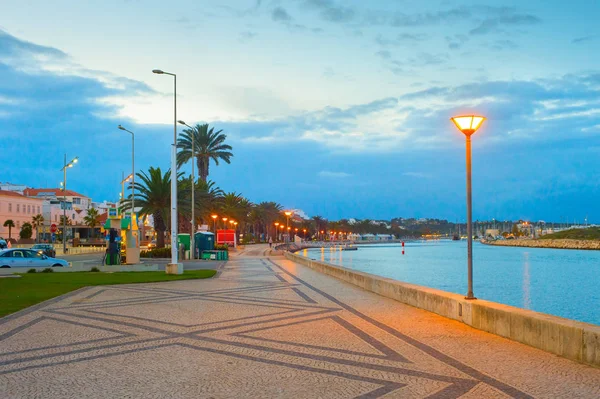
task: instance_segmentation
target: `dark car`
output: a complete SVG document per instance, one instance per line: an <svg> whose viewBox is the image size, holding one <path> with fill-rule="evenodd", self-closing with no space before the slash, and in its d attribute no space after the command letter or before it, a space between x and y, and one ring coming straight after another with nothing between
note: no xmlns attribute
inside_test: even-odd
<svg viewBox="0 0 600 399"><path fill-rule="evenodd" d="M34 244L31 249L37 251L37 252L41 252L51 258L53 258L56 256L56 252L53 245L51 244Z"/></svg>

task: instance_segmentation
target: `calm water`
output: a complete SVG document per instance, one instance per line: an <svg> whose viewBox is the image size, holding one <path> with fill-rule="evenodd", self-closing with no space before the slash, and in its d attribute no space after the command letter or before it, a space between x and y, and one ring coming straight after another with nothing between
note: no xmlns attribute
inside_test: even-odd
<svg viewBox="0 0 600 399"><path fill-rule="evenodd" d="M600 251L545 249L489 246L474 242L474 294L479 298L600 325ZM326 249L311 249L300 253L311 258L337 264L349 268L410 283L426 286L460 294L467 294L466 241L441 241L407 242L403 256L401 246L395 244L381 245L377 244L360 246L358 251L345 251Z"/></svg>

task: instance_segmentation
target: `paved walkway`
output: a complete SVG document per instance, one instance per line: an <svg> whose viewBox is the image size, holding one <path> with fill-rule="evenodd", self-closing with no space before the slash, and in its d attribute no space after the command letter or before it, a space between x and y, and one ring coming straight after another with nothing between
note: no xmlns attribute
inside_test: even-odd
<svg viewBox="0 0 600 399"><path fill-rule="evenodd" d="M279 257L264 258L265 248L247 248L223 266L216 279L138 285L91 287L34 307L0 320L0 398L410 398L600 398L600 371L466 326L370 293L323 275Z"/></svg>

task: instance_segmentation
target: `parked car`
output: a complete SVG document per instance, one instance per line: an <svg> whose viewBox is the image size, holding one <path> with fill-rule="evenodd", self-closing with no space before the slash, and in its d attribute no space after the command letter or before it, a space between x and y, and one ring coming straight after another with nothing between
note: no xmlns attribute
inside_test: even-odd
<svg viewBox="0 0 600 399"><path fill-rule="evenodd" d="M35 250L29 249L22 249L9 249L0 251L0 268L25 267L68 267L69 265L67 261L59 259L52 258Z"/></svg>
<svg viewBox="0 0 600 399"><path fill-rule="evenodd" d="M56 256L56 252L54 246L51 244L34 244L31 249L36 251L41 252L51 258L57 257Z"/></svg>
<svg viewBox="0 0 600 399"><path fill-rule="evenodd" d="M152 240L149 244L148 242L147 249L151 249L156 248L156 240Z"/></svg>

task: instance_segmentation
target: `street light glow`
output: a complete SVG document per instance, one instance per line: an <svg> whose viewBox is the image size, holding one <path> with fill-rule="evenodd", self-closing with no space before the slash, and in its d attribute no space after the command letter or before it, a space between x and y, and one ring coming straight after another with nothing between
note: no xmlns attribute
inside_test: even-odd
<svg viewBox="0 0 600 399"><path fill-rule="evenodd" d="M471 135L475 133L479 128L482 124L485 118L480 116L471 115L469 116L462 116L452 117L451 119L458 129L466 135Z"/></svg>
<svg viewBox="0 0 600 399"><path fill-rule="evenodd" d="M215 214L214 214L210 216L212 217L211 218L215 219L219 216Z"/></svg>

